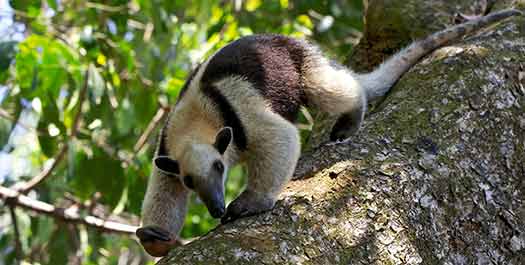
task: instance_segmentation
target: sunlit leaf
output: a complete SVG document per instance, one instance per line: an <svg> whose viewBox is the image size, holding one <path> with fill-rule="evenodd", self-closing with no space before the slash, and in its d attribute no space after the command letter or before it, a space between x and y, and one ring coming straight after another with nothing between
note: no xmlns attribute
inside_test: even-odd
<svg viewBox="0 0 525 265"><path fill-rule="evenodd" d="M101 53L97 55L96 61L98 64L103 66L106 65L106 57L102 54Z"/></svg>
<svg viewBox="0 0 525 265"><path fill-rule="evenodd" d="M56 99L59 95L60 88L67 82L69 73L72 75L75 81L79 82L80 74L80 65L78 57L68 48L63 44L58 41L37 35L31 35L19 44L19 52L16 57L16 81L20 86L24 95L30 97L46 95L49 91Z"/></svg>
<svg viewBox="0 0 525 265"><path fill-rule="evenodd" d="M246 3L246 10L250 12L255 11L262 3L262 1L260 0L247 0Z"/></svg>
<svg viewBox="0 0 525 265"><path fill-rule="evenodd" d="M9 0L9 3L12 8L23 11L27 11L32 8L33 9L39 9L39 8L41 5L41 0Z"/></svg>

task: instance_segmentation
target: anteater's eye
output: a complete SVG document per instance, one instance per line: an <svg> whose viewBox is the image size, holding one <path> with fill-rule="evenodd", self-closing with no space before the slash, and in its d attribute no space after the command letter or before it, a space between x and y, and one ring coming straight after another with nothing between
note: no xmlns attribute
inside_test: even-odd
<svg viewBox="0 0 525 265"><path fill-rule="evenodd" d="M215 170L220 174L222 174L224 170L224 166L222 162L219 160L218 160L214 162L213 165L214 170Z"/></svg>
<svg viewBox="0 0 525 265"><path fill-rule="evenodd" d="M188 175L186 175L185 177L184 175L183 181L185 186L190 189L194 189L195 188L194 185L192 177Z"/></svg>

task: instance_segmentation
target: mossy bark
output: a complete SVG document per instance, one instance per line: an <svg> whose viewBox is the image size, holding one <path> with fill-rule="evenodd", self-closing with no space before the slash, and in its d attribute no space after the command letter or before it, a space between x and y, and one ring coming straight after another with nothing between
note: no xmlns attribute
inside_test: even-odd
<svg viewBox="0 0 525 265"><path fill-rule="evenodd" d="M304 154L299 163L296 174L297 179L289 184L275 208L270 212L220 226L201 238L172 252L158 264L525 264L525 18L513 18L480 32L460 42L436 51L410 70L368 117L361 131L347 144L319 146ZM441 27L440 22L434 23L429 10L413 4L438 1L387 1L370 1L366 15L379 21L394 16L377 7L370 13L374 4L395 4L399 6L396 12L402 12L404 5L418 9L407 19L420 18L432 25L410 30L419 36ZM411 38L404 34L396 46L405 44ZM446 15L457 7L443 4ZM411 24L396 22L392 27ZM370 22L366 31L375 31Z"/></svg>

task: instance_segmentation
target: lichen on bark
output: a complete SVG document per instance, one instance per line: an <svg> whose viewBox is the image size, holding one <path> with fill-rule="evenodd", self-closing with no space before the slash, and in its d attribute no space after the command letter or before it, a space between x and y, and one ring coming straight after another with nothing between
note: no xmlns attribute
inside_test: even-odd
<svg viewBox="0 0 525 265"><path fill-rule="evenodd" d="M525 18L513 18L475 34L465 40L438 50L421 61L402 78L384 100L369 114L361 131L347 144L318 146L304 154L298 165L296 176L283 193L274 210L218 227L203 237L185 246L175 249L158 264L525 264ZM419 2L421 1L370 1L370 5L381 2Z"/></svg>

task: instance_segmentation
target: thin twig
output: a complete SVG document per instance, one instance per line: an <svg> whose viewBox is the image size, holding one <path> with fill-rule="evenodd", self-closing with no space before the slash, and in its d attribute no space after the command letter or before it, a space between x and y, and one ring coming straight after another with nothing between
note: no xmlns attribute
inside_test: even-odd
<svg viewBox="0 0 525 265"><path fill-rule="evenodd" d="M33 130L38 134L42 134L43 132L34 127L31 126L19 120L11 115L6 111L4 109L0 109L0 117L1 117L12 122L16 125L20 125L23 128L29 131L33 131Z"/></svg>
<svg viewBox="0 0 525 265"><path fill-rule="evenodd" d="M98 3L90 2L85 2L85 7L87 8L91 8L96 9L107 12L120 12L124 11L129 8L128 7L127 5L123 5L115 6L106 5Z"/></svg>
<svg viewBox="0 0 525 265"><path fill-rule="evenodd" d="M73 138L76 137L78 130L80 120L82 112L82 106L84 102L87 92L88 88L89 74L89 65L85 72L84 77L85 75L84 82L84 83L79 95L79 108L75 116L71 130L70 134L69 136Z"/></svg>
<svg viewBox="0 0 525 265"><path fill-rule="evenodd" d="M63 159L68 149L68 144L66 143L65 142L59 151L55 156L51 165L43 170L37 175L31 179L27 182L22 184L22 185L18 190L21 194L26 194L31 190L42 182L47 178L50 176L53 171Z"/></svg>
<svg viewBox="0 0 525 265"><path fill-rule="evenodd" d="M151 135L154 130L156 129L159 124L169 112L167 108L161 107L154 116L148 125L143 133L139 138L134 147L134 152L136 155L140 151Z"/></svg>
<svg viewBox="0 0 525 265"><path fill-rule="evenodd" d="M17 218L16 220L15 207L11 205L9 207L10 215L12 223L14 229L15 241L15 248L16 256L19 262L21 262L23 258L23 253L21 241L20 237L20 233Z"/></svg>
<svg viewBox="0 0 525 265"><path fill-rule="evenodd" d="M129 234L133 234L137 228L136 226L106 220L90 215L82 216L76 211L65 208L56 207L48 203L33 199L14 190L0 186L0 196L5 202L7 204L11 206L17 206L39 213L44 214L56 219L69 223L80 224L99 229L105 232L109 232Z"/></svg>

